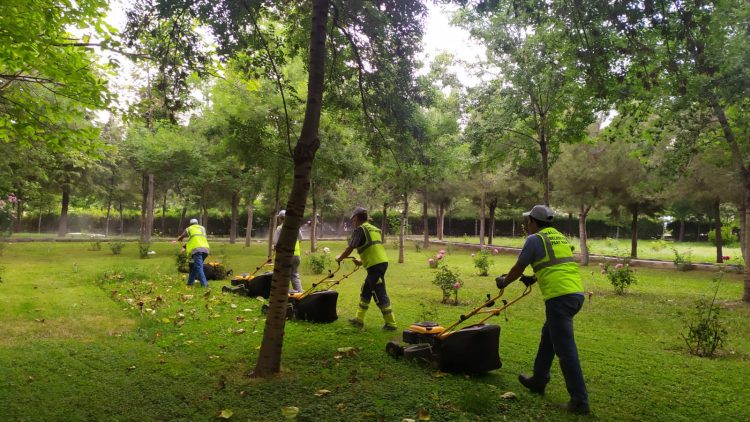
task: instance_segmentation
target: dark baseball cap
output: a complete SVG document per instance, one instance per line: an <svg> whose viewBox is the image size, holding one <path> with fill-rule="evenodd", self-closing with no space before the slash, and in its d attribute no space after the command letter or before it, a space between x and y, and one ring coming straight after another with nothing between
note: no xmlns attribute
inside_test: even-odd
<svg viewBox="0 0 750 422"><path fill-rule="evenodd" d="M355 217L355 216L363 214L367 214L367 210L365 208L358 206L353 209L350 219Z"/></svg>
<svg viewBox="0 0 750 422"><path fill-rule="evenodd" d="M549 222L553 222L554 215L551 209L544 205L535 205L531 210L523 213L523 217L531 217L539 221Z"/></svg>

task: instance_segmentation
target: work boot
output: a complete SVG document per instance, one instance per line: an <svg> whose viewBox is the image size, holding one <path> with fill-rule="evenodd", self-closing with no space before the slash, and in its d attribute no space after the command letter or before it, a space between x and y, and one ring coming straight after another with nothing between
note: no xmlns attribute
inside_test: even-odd
<svg viewBox="0 0 750 422"><path fill-rule="evenodd" d="M362 321L356 318L352 318L348 320L350 324L351 325L358 328L363 328L364 324Z"/></svg>
<svg viewBox="0 0 750 422"><path fill-rule="evenodd" d="M560 405L560 408L570 413L578 415L589 415L591 412L588 404L584 404L574 403L573 401L569 401L568 403Z"/></svg>
<svg viewBox="0 0 750 422"><path fill-rule="evenodd" d="M393 325L385 324L382 328L383 331L396 331L397 329L397 327Z"/></svg>
<svg viewBox="0 0 750 422"><path fill-rule="evenodd" d="M531 392L535 394L544 395L545 388L547 383L540 382L532 376L530 377L523 374L519 374L518 378L519 382Z"/></svg>

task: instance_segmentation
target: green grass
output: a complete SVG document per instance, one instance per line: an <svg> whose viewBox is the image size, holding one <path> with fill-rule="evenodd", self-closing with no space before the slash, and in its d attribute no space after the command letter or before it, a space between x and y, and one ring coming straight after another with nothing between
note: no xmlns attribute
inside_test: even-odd
<svg viewBox="0 0 750 422"><path fill-rule="evenodd" d="M716 263L716 247L708 242L678 242L640 239L638 243L638 258L673 261L675 257L673 249L677 250L680 254L691 253L693 263ZM608 239L589 239L587 243L590 254L617 256L629 256L631 248L630 239ZM522 248L525 237L494 237L492 245ZM742 265L742 255L738 244L729 247L723 246L723 255L733 258L728 263ZM445 237L447 241L471 243L479 244L479 237ZM572 238L571 243L575 246L576 252L580 250L580 242L578 238Z"/></svg>
<svg viewBox="0 0 750 422"><path fill-rule="evenodd" d="M429 368L388 357L383 348L393 334L379 331L383 321L375 308L369 312L363 332L345 324L356 308L363 271L340 284L339 320L330 324L287 322L281 375L269 381L248 378L257 357L264 324L258 300L219 294L222 282L211 282L211 290L187 289L173 262L176 246L166 242L152 244L157 254L141 261L135 244L128 243L117 257L104 246L101 251L88 251L88 242L7 244L0 262L5 269L0 286L0 419L36 421L59 420L215 420L217 411L232 409L232 420L283 421L282 406L298 406L300 421L417 420L420 410L430 415L431 421L576 420L555 408L568 399L559 367L553 368L553 378L545 397L531 396L516 382L516 375L531 368L543 318L543 303L538 291L510 308L507 316L493 320L503 327L499 346L504 368L479 377L440 374ZM576 319L576 335L593 411L600 420L744 420L750 412L750 401L745 392L750 373L750 306L738 303L743 287L738 275L726 275L718 294L731 338L719 358L703 359L689 355L680 336L696 299L710 294L712 273L638 269L639 282L620 297L594 267L581 269L586 290L594 294ZM468 252L449 247L445 263L459 271L465 285L460 291L461 306L440 305L441 291L431 283L434 273L425 262L436 250L417 252L410 246L404 264L396 264L396 250L389 244L391 263L386 279L399 326L430 317L446 325L494 290L492 277L477 277ZM225 246L228 264L237 273L251 271L264 260L265 244ZM506 272L513 262L512 256L492 256L491 275ZM303 257L303 285L308 286L321 278L310 274ZM343 242L325 242L334 255L343 249ZM517 393L516 401L499 398L507 390ZM508 288L511 298L521 292L520 284ZM355 352L338 352L350 346ZM331 393L316 396L323 388ZM138 300L145 302L141 313Z"/></svg>

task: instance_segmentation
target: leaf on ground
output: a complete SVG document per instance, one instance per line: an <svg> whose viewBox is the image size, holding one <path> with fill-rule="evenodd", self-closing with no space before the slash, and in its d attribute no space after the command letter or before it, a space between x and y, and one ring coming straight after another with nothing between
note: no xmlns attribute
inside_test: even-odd
<svg viewBox="0 0 750 422"><path fill-rule="evenodd" d="M515 400L517 397L515 393L510 391L503 393L500 397L507 400Z"/></svg>
<svg viewBox="0 0 750 422"><path fill-rule="evenodd" d="M327 395L331 393L331 391L326 389L320 389L322 390L318 390L314 395L318 397L322 397Z"/></svg>
<svg viewBox="0 0 750 422"><path fill-rule="evenodd" d="M245 318L241 316L237 316L236 318L236 322L238 323L242 323L245 322Z"/></svg>
<svg viewBox="0 0 750 422"><path fill-rule="evenodd" d="M239 335L245 333L246 330L244 329L239 329L235 331L235 334Z"/></svg>
<svg viewBox="0 0 750 422"><path fill-rule="evenodd" d="M410 418L405 418L400 422L415 422L415 420Z"/></svg>
<svg viewBox="0 0 750 422"><path fill-rule="evenodd" d="M419 413L418 414L418 419L421 421L429 421L431 418L428 411L425 409L420 409Z"/></svg>
<svg viewBox="0 0 750 422"><path fill-rule="evenodd" d="M209 358L211 360L215 360L221 358L217 355L210 355Z"/></svg>
<svg viewBox="0 0 750 422"><path fill-rule="evenodd" d="M337 348L337 352L334 356L334 358L339 359L344 356L353 357L357 355L359 350L358 348L354 347L340 347L342 348Z"/></svg>
<svg viewBox="0 0 750 422"><path fill-rule="evenodd" d="M233 309L236 309L237 307L237 305L233 303L231 305L230 303L230 307Z"/></svg>
<svg viewBox="0 0 750 422"><path fill-rule="evenodd" d="M433 378L440 378L448 376L449 374L446 373L438 370L438 371L433 372L432 375Z"/></svg>
<svg viewBox="0 0 750 422"><path fill-rule="evenodd" d="M233 411L229 409L224 409L219 412L218 411L216 416L217 418L228 419L233 415Z"/></svg>
<svg viewBox="0 0 750 422"><path fill-rule="evenodd" d="M44 323L45 321L45 319L43 318L38 318L33 321L35 321L39 323Z"/></svg>
<svg viewBox="0 0 750 422"><path fill-rule="evenodd" d="M137 368L135 367L137 366L133 365L127 368L129 370L133 370Z"/></svg>
<svg viewBox="0 0 750 422"><path fill-rule="evenodd" d="M299 408L295 406L286 406L288 407L283 407L281 410L282 415L288 419L295 419L299 413Z"/></svg>
<svg viewBox="0 0 750 422"><path fill-rule="evenodd" d="M165 323L171 323L171 320L169 318L165 317L163 319L162 317L162 322Z"/></svg>
<svg viewBox="0 0 750 422"><path fill-rule="evenodd" d="M242 391L240 391L239 395L244 398L247 394L244 390Z"/></svg>
<svg viewBox="0 0 750 422"><path fill-rule="evenodd" d="M342 412L346 409L347 405L346 404L342 402L343 403L338 403L336 406L337 411Z"/></svg>

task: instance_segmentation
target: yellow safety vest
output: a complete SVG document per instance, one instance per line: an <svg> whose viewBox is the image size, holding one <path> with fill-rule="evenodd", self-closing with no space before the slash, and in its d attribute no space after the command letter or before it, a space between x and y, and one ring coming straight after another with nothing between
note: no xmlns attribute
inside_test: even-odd
<svg viewBox="0 0 750 422"><path fill-rule="evenodd" d="M294 254L292 255L297 256L301 256L300 244L299 239L299 233L295 244ZM278 227L277 225L277 230L280 230L282 226L280 224ZM277 241L278 243L278 238Z"/></svg>
<svg viewBox="0 0 750 422"><path fill-rule="evenodd" d="M185 230L188 234L188 239L186 247L186 253L188 257L192 256L192 251L196 248L200 247L204 248L209 249L209 244L208 244L204 227L196 224L190 226Z"/></svg>
<svg viewBox="0 0 750 422"><path fill-rule="evenodd" d="M387 254L383 245L382 244L382 238L380 229L365 221L361 226L364 230L365 238L365 243L356 249L360 257L364 267L368 268L379 263L388 262Z"/></svg>
<svg viewBox="0 0 750 422"><path fill-rule="evenodd" d="M536 276L544 300L572 293L583 293L583 288L578 264L574 261L572 249L565 236L552 227L545 227L535 234L542 240L545 252L545 257L531 264Z"/></svg>

